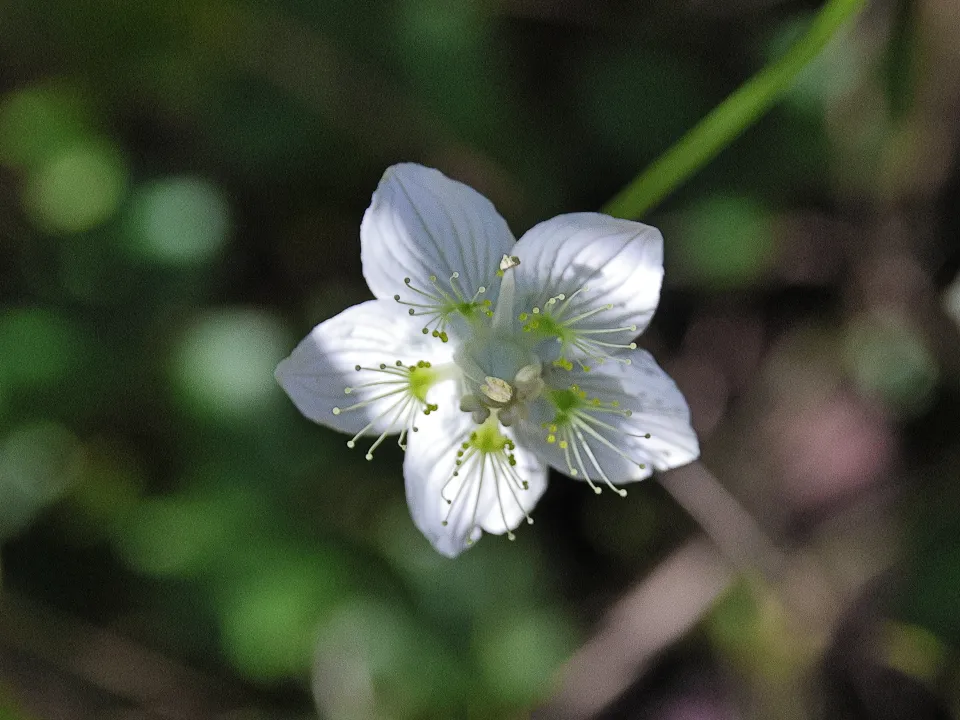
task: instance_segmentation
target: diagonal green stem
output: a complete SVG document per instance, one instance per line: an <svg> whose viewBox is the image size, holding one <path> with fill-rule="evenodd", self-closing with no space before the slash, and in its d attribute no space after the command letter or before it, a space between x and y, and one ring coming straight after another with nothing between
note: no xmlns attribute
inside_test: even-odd
<svg viewBox="0 0 960 720"><path fill-rule="evenodd" d="M665 153L606 204L602 212L618 217L635 219L642 216L715 156L776 103L802 70L811 62L846 23L859 13L866 4L866 0L827 0L804 35L778 60L769 65L735 91Z"/></svg>

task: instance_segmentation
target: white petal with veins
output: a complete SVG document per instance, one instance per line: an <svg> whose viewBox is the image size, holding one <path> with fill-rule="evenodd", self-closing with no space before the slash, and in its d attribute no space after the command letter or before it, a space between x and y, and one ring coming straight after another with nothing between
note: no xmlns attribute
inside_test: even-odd
<svg viewBox="0 0 960 720"><path fill-rule="evenodd" d="M363 219L360 230L363 273L371 290L379 298L388 300L399 294L404 300L414 300L415 296L403 281L409 277L412 286L431 293L434 289L433 276L440 290L455 299L458 293L471 298L479 287L489 285L494 279L502 257L516 243L512 233L491 202L471 188L447 177L437 170L413 164L401 164L390 167L384 174ZM496 287L488 287L485 297L496 300ZM450 283L455 272L460 277Z"/></svg>

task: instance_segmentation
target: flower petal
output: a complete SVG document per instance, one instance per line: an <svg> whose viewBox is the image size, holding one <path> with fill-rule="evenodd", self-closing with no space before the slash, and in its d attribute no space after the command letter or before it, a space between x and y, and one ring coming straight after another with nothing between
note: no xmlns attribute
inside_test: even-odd
<svg viewBox="0 0 960 720"><path fill-rule="evenodd" d="M403 300L417 301L418 297L403 281L410 277L412 286L432 293L436 291L430 278L435 275L438 288L453 297L459 292L469 300L481 286L488 288L483 298L495 300L497 291L496 272L503 254L509 252L515 240L507 225L490 201L471 188L447 177L437 170L410 163L391 166L384 174L361 223L361 256L364 276L375 297L392 300L398 293ZM450 277L459 272L458 280L451 284Z"/></svg>
<svg viewBox="0 0 960 720"><path fill-rule="evenodd" d="M517 311L530 313L534 308L550 310L549 301L563 294L567 301L553 302L551 311L562 323L594 310L600 311L571 323L570 327L580 332L587 341L626 346L649 324L657 305L663 277L663 243L661 233L654 227L597 213L577 213L558 216L533 227L515 245L512 252L522 263L514 270L517 296ZM623 352L624 348L610 347L600 344L593 354L608 355ZM590 357L591 353L582 349L572 357Z"/></svg>
<svg viewBox="0 0 960 720"><path fill-rule="evenodd" d="M441 409L418 423L419 431L410 435L404 463L404 472L407 498L413 521L439 553L453 558L482 536L481 530L496 534L503 534L519 526L547 488L547 468L531 453L518 445L512 452L516 463L508 472L488 455L476 454L473 461L457 467L457 453L477 427L466 413L455 408L455 383L447 383L453 402L444 397L439 403Z"/></svg>
<svg viewBox="0 0 960 720"><path fill-rule="evenodd" d="M393 368L398 361L409 367L422 359L435 365L449 361L452 354L448 346L422 334L421 325L393 302L374 300L356 305L321 323L276 368L275 377L300 411L309 419L345 433L356 434L373 422L365 434L379 434L386 431L398 432L403 428L393 421L397 413L390 410L403 395L398 393L374 399L401 386L380 384L364 388L356 387L367 383L397 380L397 376L377 371L381 363ZM334 415L334 407L344 408L366 401L370 404ZM344 392L349 385L353 389L349 395ZM356 371L358 365L367 370Z"/></svg>
<svg viewBox="0 0 960 720"><path fill-rule="evenodd" d="M647 352L637 349L629 354L630 364L610 361L587 372L576 369L570 372L552 371L549 381L553 387L562 387L567 383L586 393L587 398L600 401L585 410L595 421L582 428L579 449L582 465L572 453L565 453L558 442L548 443L543 425L552 423L556 410L546 399L542 399L533 407L530 418L519 429L521 439L551 466L569 475L573 467L579 479L585 479L584 470L598 486L604 483L588 454L593 455L604 474L615 484L645 479L655 470L664 471L692 462L699 456L698 440L691 426L688 405L676 385Z"/></svg>

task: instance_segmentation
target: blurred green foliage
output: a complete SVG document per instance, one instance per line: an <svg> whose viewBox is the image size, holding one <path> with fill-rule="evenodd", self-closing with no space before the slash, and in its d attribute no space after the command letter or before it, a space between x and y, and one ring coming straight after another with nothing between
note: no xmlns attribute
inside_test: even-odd
<svg viewBox="0 0 960 720"><path fill-rule="evenodd" d="M142 3L49 1L0 5L0 503L4 587L94 622L121 625L131 637L215 674L272 691L305 717L310 679L322 714L332 720L388 718L517 717L552 693L555 672L595 627L597 608L689 534L692 525L662 493L647 485L620 502L556 477L533 525L513 543L489 537L455 563L438 556L414 528L406 512L398 451L384 450L371 464L346 449L344 439L303 420L275 386L272 368L314 324L367 295L359 270L358 221L381 172L392 161L422 160L470 182L492 198L518 233L556 212L596 208L766 60L779 54L807 19L790 5L760 14L741 7L735 23L667 4L573 3L554 18L509 2L249 2L158 0ZM780 106L650 218L668 237L667 301L651 334L651 345L676 350L689 317L731 297L777 314L782 290L854 294L821 246L807 248L819 274L808 288L783 219L801 207L827 208L850 194L869 204L880 196L874 171L916 92L916 18L903 9L880 57L852 41L831 48ZM862 313L842 329L836 371L901 422L923 419L957 375L942 363L919 318ZM890 664L933 677L959 643L960 539L951 502L942 523L927 523L928 488L918 493L911 570L904 579L903 620L888 637ZM704 626L714 652L737 671L776 675L805 662L810 652L789 643L777 602L738 585ZM839 123L846 101L879 79L889 101L876 122ZM0 715L17 716L0 684ZM829 301L813 313L829 320L840 310Z"/></svg>

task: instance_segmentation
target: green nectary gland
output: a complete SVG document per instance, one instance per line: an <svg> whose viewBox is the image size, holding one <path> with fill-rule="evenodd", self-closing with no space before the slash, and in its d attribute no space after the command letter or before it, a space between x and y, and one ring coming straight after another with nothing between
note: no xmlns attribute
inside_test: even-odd
<svg viewBox="0 0 960 720"><path fill-rule="evenodd" d="M566 416L571 411L583 405L584 401L582 394L571 388L572 389L554 390L549 391L548 396L550 400L557 410L559 415Z"/></svg>
<svg viewBox="0 0 960 720"><path fill-rule="evenodd" d="M519 318L522 322L526 321L523 326L524 332L533 332L539 335L550 337L555 337L565 342L572 339L574 334L570 329L553 319L553 317L546 313L529 314L523 313Z"/></svg>
<svg viewBox="0 0 960 720"><path fill-rule="evenodd" d="M511 442L507 437L500 433L496 424L487 422L477 428L475 432L471 434L468 445L483 453L495 453L502 452Z"/></svg>
<svg viewBox="0 0 960 720"><path fill-rule="evenodd" d="M427 363L419 364L410 369L409 388L411 395L420 401L426 404L426 396L431 387L439 380L439 373L436 371Z"/></svg>
<svg viewBox="0 0 960 720"><path fill-rule="evenodd" d="M473 321L481 317L487 317L492 304L489 298L479 302L471 302L467 301L455 304L451 307L450 311L458 313L469 321Z"/></svg>

